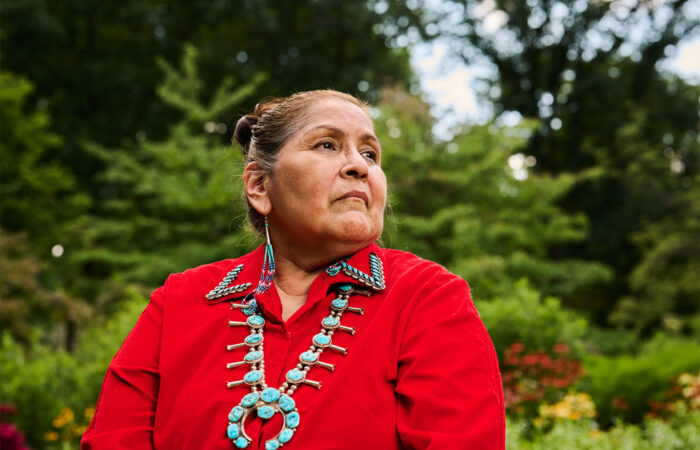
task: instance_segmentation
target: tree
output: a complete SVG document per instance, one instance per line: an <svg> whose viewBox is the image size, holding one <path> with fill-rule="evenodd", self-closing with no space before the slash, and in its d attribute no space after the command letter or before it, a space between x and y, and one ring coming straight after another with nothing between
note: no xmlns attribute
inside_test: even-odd
<svg viewBox="0 0 700 450"><path fill-rule="evenodd" d="M525 116L539 118L540 124L522 152L537 158L536 172L557 174L567 172L580 174L575 185L560 201L567 211L585 213L590 225L586 242L552 249L552 257L567 255L607 264L616 271L612 282L600 285L576 297L566 299L567 304L590 310L598 323L606 322L619 300L631 294L630 274L639 268L649 249L635 244L635 238L647 224L662 221L690 206L682 192L695 189L693 174L700 170L700 149L698 145L697 99L700 89L662 71L660 61L672 52L679 41L700 31L700 27L690 2L683 0L663 2L588 2L575 0L477 1L450 1L454 11L446 19L445 32L462 44L458 55L468 62L485 61L493 65L497 75L483 83L482 93L492 101L496 112L517 111ZM685 265L690 268L697 264L697 255L686 254ZM645 331L659 323L659 315L642 327Z"/></svg>
<svg viewBox="0 0 700 450"><path fill-rule="evenodd" d="M186 45L179 68L175 68L163 60L159 63L164 73L164 80L157 90L165 102L180 111L181 120L173 125L169 136L160 142L146 139L121 148L106 148L92 143L86 147L106 168L95 177L98 187L106 192L84 231L84 241L77 256L83 268L82 276L98 280L106 276L117 277L127 282L137 282L152 286L163 282L167 274L241 253L256 241L242 230L245 216L240 187L236 180L240 174L243 162L236 147L220 144L220 134L227 132L225 125L214 121L221 111L230 110L251 94L267 77L263 75L256 76L250 81L234 88L232 79L224 79L208 100L198 66L198 52L193 45ZM232 203L231 191L236 201Z"/></svg>
<svg viewBox="0 0 700 450"><path fill-rule="evenodd" d="M513 128L496 123L466 129L449 144L435 143L429 135L430 128L426 105L399 89L385 92L376 126L383 148L383 165L389 181L390 198L393 212L386 227L385 239L390 246L411 251L425 258L439 262L469 281L476 298L489 299L499 296L507 296L521 277L529 278L537 288L550 295L569 295L610 277L610 271L604 265L567 258L551 258L548 253L549 247L582 240L586 232L586 219L580 214L567 214L557 206L557 200L567 193L576 180L572 175L551 176L525 172L515 173L509 168L508 161L513 154L523 157L518 153L532 131L534 124L526 121Z"/></svg>
<svg viewBox="0 0 700 450"><path fill-rule="evenodd" d="M204 93L210 95L225 76L246 80L261 72L270 74L268 81L259 85L255 95L232 107L250 109L261 96L285 96L295 91L329 87L374 97L383 84L398 82L407 86L411 81L408 51L390 45L399 34L417 25L417 14L399 1L380 2L387 7L373 8L371 4L325 0L282 1L276 0L224 2L167 0L162 2L120 1L109 0L93 3L76 0L49 1L41 0L6 0L0 6L3 19L3 66L27 77L38 88L31 101L40 101L55 120L53 130L64 137L64 143L55 150L61 161L71 168L83 187L99 202L99 192L91 177L102 169L100 160L82 151L78 144L85 140L109 147L122 145L123 141L144 135L153 140L165 139L182 111L172 109L156 92L161 74L154 62L158 55L171 63L178 60L183 42L192 42L200 51L201 80ZM211 120L228 124L238 109L220 110ZM389 16L404 18L399 22L386 27L381 26Z"/></svg>
<svg viewBox="0 0 700 450"><path fill-rule="evenodd" d="M61 137L50 130L50 122L48 114L44 110L28 108L26 102L33 89L32 84L25 78L6 71L0 71L0 154L0 203L2 207L0 226L7 231L25 231L31 233L33 250L47 256L52 245L60 243L67 226L89 206L89 199L84 195L75 192L75 181L68 169L56 160L55 151L61 144Z"/></svg>
<svg viewBox="0 0 700 450"><path fill-rule="evenodd" d="M59 261L65 247L70 248L80 216L89 207L89 197L75 190L75 181L68 170L56 160L54 152L61 142L61 138L49 130L49 116L41 110L27 108L26 101L32 90L32 84L24 78L5 71L0 71L0 195L1 212L0 216L0 252L1 276L0 324L25 343L33 336L32 326L38 325L50 328L56 323L69 325L86 316L88 312L80 300L68 292L58 274L63 270L65 259Z"/></svg>

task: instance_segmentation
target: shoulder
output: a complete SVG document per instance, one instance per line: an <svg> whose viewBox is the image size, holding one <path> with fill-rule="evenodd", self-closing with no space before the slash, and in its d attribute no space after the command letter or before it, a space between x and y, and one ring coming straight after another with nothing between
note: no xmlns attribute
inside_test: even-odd
<svg viewBox="0 0 700 450"><path fill-rule="evenodd" d="M468 291L468 286L465 280L457 275L452 273L443 266L435 262L424 259L412 253L405 251L393 249L382 249L382 254L384 261L387 278L392 284L397 283L404 285L408 284L416 288L418 288L423 285L429 288L446 287L444 286L457 287L462 287Z"/></svg>
<svg viewBox="0 0 700 450"><path fill-rule="evenodd" d="M254 269L260 265L256 264L260 251L260 247L251 252L236 258L232 258L205 264L169 275L163 287L169 298L179 297L183 299L200 298L205 301L206 295L226 281L231 285L250 284L258 278L260 272Z"/></svg>
<svg viewBox="0 0 700 450"><path fill-rule="evenodd" d="M178 273L171 273L167 278L162 288L170 293L174 291L186 291L188 292L204 290L207 288L212 289L225 277L227 273L238 265L243 257L213 262L190 268Z"/></svg>
<svg viewBox="0 0 700 450"><path fill-rule="evenodd" d="M212 277L216 278L220 276L222 277L230 270L244 260L245 256L243 256L236 258L231 258L204 264L191 268L189 268L181 272L170 274L166 280L166 284L181 282L190 282L202 279L208 279Z"/></svg>

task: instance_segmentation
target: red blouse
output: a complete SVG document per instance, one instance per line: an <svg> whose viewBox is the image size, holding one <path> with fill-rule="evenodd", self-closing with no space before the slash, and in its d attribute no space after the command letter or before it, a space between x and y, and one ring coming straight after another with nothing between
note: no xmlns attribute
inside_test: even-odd
<svg viewBox="0 0 700 450"><path fill-rule="evenodd" d="M373 252L382 260L386 289L374 288L371 296L353 294L348 304L364 309L363 315L346 311L341 318L342 325L356 328L355 335L337 329L331 343L348 349L346 356L326 348L319 359L336 367L333 371L314 365L306 378L322 383L320 390L303 383L292 396L302 419L285 449L505 449L505 424L502 388L495 350L471 300L467 283L440 266L406 252L370 246L350 257L346 263L370 275L369 254ZM226 363L242 361L248 350L247 346L227 351L227 345L241 343L250 332L247 326L229 326L229 321L246 321L242 309L232 309L230 301L254 291L260 276L264 250L263 246L240 258L213 263L172 275L152 294L150 302L108 368L93 420L83 438L81 449L236 449L227 435L228 414L251 389L245 385L227 388L227 382L241 380L248 371L248 364L229 369ZM330 302L336 298L338 283L351 283L358 288L370 289L341 271L333 276L325 270L313 281L305 304L285 322L281 318L281 302L274 288L256 298L265 320L264 337L265 378L269 387L281 387L287 371L297 366L300 353L310 349L312 337L321 331L321 320L328 315ZM248 449L260 449L283 428L280 413L266 421L251 415L244 427L253 440ZM239 263L244 267L230 285L252 283L244 291L211 301L204 298Z"/></svg>

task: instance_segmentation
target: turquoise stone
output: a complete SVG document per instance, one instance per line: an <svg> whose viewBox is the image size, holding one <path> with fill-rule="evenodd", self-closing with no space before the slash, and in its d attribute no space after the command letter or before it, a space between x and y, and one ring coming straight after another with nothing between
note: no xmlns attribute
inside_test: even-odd
<svg viewBox="0 0 700 450"><path fill-rule="evenodd" d="M261 393L261 397L263 401L270 403L274 402L280 397L280 393L277 389L273 388L265 388Z"/></svg>
<svg viewBox="0 0 700 450"><path fill-rule="evenodd" d="M318 360L318 356L316 353L309 351L305 351L307 352L303 352L300 356L300 360L303 362L308 363L314 363Z"/></svg>
<svg viewBox="0 0 700 450"><path fill-rule="evenodd" d="M246 448L248 445L248 441L242 436L237 439L236 438L235 445L239 448Z"/></svg>
<svg viewBox="0 0 700 450"><path fill-rule="evenodd" d="M248 383L257 383L262 378L262 374L261 372L257 370L252 370L254 371L250 371L244 375L244 380Z"/></svg>
<svg viewBox="0 0 700 450"><path fill-rule="evenodd" d="M303 380L304 376L304 372L303 372L298 369L293 369L287 372L287 378L292 381L297 382Z"/></svg>
<svg viewBox="0 0 700 450"><path fill-rule="evenodd" d="M319 333L320 334L316 334L313 338L313 343L318 346L323 347L329 345L331 342L331 338L325 334Z"/></svg>
<svg viewBox="0 0 700 450"><path fill-rule="evenodd" d="M248 303L248 307L243 309L242 310L245 315L248 316L255 314L257 307L257 303L255 299L253 299Z"/></svg>
<svg viewBox="0 0 700 450"><path fill-rule="evenodd" d="M260 326L264 325L265 321L264 320L261 316L257 315L251 315L247 320L248 324L254 326Z"/></svg>
<svg viewBox="0 0 700 450"><path fill-rule="evenodd" d="M375 278L374 277L370 277L369 280L372 284L373 283L375 282Z"/></svg>
<svg viewBox="0 0 700 450"><path fill-rule="evenodd" d="M259 399L259 394L257 393L250 393L248 394L242 398L241 403L244 407L251 407L255 405Z"/></svg>
<svg viewBox="0 0 700 450"><path fill-rule="evenodd" d="M244 358L246 362L251 362L255 361L261 357L262 353L259 351L252 351L247 354Z"/></svg>
<svg viewBox="0 0 700 450"><path fill-rule="evenodd" d="M257 410L258 417L262 419L268 419L272 417L274 415L275 411L272 407L265 405L266 406L259 407Z"/></svg>
<svg viewBox="0 0 700 450"><path fill-rule="evenodd" d="M284 443L286 443L290 441L293 436L294 432L293 430L286 428L281 431L281 432L278 438L279 442Z"/></svg>
<svg viewBox="0 0 700 450"><path fill-rule="evenodd" d="M276 439L266 441L265 450L275 450L279 449L280 445L280 442Z"/></svg>
<svg viewBox="0 0 700 450"><path fill-rule="evenodd" d="M288 412L294 410L295 406L295 402L291 397L287 395L283 395L279 400L278 403L283 411Z"/></svg>
<svg viewBox="0 0 700 450"><path fill-rule="evenodd" d="M346 300L337 298L339 299L334 299L332 302L332 306L336 308L341 309L346 307L348 303Z"/></svg>
<svg viewBox="0 0 700 450"><path fill-rule="evenodd" d="M339 288L340 290L345 292L350 291L352 287L351 286L350 284L343 284L339 286Z"/></svg>
<svg viewBox="0 0 700 450"><path fill-rule="evenodd" d="M239 437L239 429L237 424L230 424L227 429L227 435L229 439L235 439Z"/></svg>
<svg viewBox="0 0 700 450"><path fill-rule="evenodd" d="M262 342L263 338L261 334L251 334L245 338L245 343L248 344L258 344Z"/></svg>
<svg viewBox="0 0 700 450"><path fill-rule="evenodd" d="M325 326L333 327L339 324L337 323L339 322L337 317L329 316L327 317L326 317L322 320L322 324Z"/></svg>
<svg viewBox="0 0 700 450"><path fill-rule="evenodd" d="M299 413L295 411L296 412L289 413L286 417L286 425L291 428L296 428L299 424L300 418Z"/></svg>
<svg viewBox="0 0 700 450"><path fill-rule="evenodd" d="M228 417L229 421L233 422L237 422L242 416L244 412L243 408L240 406L235 406L230 412Z"/></svg>

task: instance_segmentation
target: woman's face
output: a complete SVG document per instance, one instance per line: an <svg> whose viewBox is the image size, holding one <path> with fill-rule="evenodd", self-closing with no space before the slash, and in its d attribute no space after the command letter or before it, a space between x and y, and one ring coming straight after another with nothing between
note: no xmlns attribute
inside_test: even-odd
<svg viewBox="0 0 700 450"><path fill-rule="evenodd" d="M305 112L302 128L291 137L280 150L278 163L273 176L265 180L271 208L269 215L272 230L276 237L297 245L324 246L332 242L345 245L354 251L375 241L382 231L386 194L386 178L380 166L381 156L380 144L374 133L373 122L361 108L347 101L332 98L317 101Z"/></svg>

